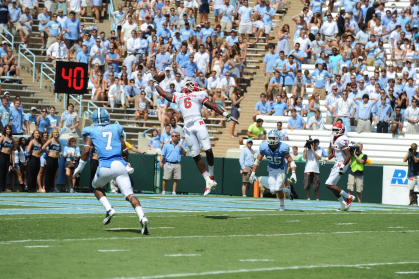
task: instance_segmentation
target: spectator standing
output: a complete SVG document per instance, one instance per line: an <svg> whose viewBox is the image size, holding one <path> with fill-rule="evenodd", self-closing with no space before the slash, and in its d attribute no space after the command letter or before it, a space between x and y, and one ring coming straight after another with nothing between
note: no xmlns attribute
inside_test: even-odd
<svg viewBox="0 0 419 279"><path fill-rule="evenodd" d="M167 124L165 127L165 132L162 132L162 134L160 136L161 147L163 148L165 144L170 142L171 140L171 134L170 132L171 128L170 124Z"/></svg>
<svg viewBox="0 0 419 279"><path fill-rule="evenodd" d="M1 130L3 130L6 125L11 125L11 123L13 119L13 117L11 109L8 105L8 100L4 95L1 100L2 100L2 105L0 108L0 118Z"/></svg>
<svg viewBox="0 0 419 279"><path fill-rule="evenodd" d="M106 56L106 60L108 67L108 72L111 65L114 73L119 73L119 67L118 65L120 61L120 56L119 54L115 52L115 48L114 45L110 45L109 50L109 51Z"/></svg>
<svg viewBox="0 0 419 279"><path fill-rule="evenodd" d="M57 42L52 44L47 50L47 54L52 61L55 67L56 61L67 61L69 60L68 55L68 50L67 46L63 43L62 37L61 35L57 37Z"/></svg>
<svg viewBox="0 0 419 279"><path fill-rule="evenodd" d="M47 50L53 43L57 42L57 40L56 38L60 35L60 31L62 28L61 24L57 21L57 15L55 14L52 15L52 20L48 22L44 28L44 30L48 37L47 39L46 46Z"/></svg>
<svg viewBox="0 0 419 279"><path fill-rule="evenodd" d="M253 115L253 121L256 122L256 119L257 115L271 115L271 107L269 102L267 102L266 98L266 94L262 93L260 96L261 100L255 104L255 111Z"/></svg>
<svg viewBox="0 0 419 279"><path fill-rule="evenodd" d="M245 33L247 37L247 43L249 43L250 39L250 34L252 34L252 29L251 16L253 12L251 7L248 6L248 0L244 0L243 2L243 6L242 6L238 9L239 19L239 33L242 37Z"/></svg>
<svg viewBox="0 0 419 279"><path fill-rule="evenodd" d="M13 0L11 1L12 5L8 8L10 20L10 33L11 31L12 35L16 35L19 31L20 34L22 28L19 22L20 16L21 18L22 13L21 9L16 4L16 0Z"/></svg>
<svg viewBox="0 0 419 279"><path fill-rule="evenodd" d="M350 121L354 116L356 112L356 106L353 100L352 99L348 99L348 93L349 92L345 91L342 94L342 98L336 100L334 107L334 109L335 117L341 119L346 131L350 132L351 130L351 126ZM351 108L353 112L351 113Z"/></svg>
<svg viewBox="0 0 419 279"><path fill-rule="evenodd" d="M121 32L122 26L125 20L125 18L126 12L124 11L123 10L122 6L118 6L118 10L111 14L111 17L114 23L117 27L117 35L120 42L121 40ZM150 19L149 15L148 18ZM145 29L144 30L145 32Z"/></svg>
<svg viewBox="0 0 419 279"><path fill-rule="evenodd" d="M280 58L278 54L275 53L275 46L274 44L270 44L268 45L269 49L269 53L267 53L264 57L264 65L265 85L265 94L267 94L268 86L271 80L274 76L274 74L275 70L273 68L276 60Z"/></svg>
<svg viewBox="0 0 419 279"><path fill-rule="evenodd" d="M407 108L406 108L404 116L406 121L408 122L406 126L406 134L418 134L419 132L419 109L417 106L417 102L415 98L412 98L411 104L412 105Z"/></svg>
<svg viewBox="0 0 419 279"><path fill-rule="evenodd" d="M242 183L243 181L242 190L242 196L246 198L246 193L249 188L250 183L249 178L252 171L253 165L255 160L254 157L254 150L252 149L253 143L253 139L249 138L246 143L246 147L243 148L240 155L239 161L241 169L240 172L242 175Z"/></svg>
<svg viewBox="0 0 419 279"><path fill-rule="evenodd" d="M381 104L375 109L379 112L374 116L376 117L376 121L378 121L377 128L377 133L388 133L388 126L391 119L391 113L393 113L393 110L389 104L386 104L386 97L384 96L385 97L381 97Z"/></svg>
<svg viewBox="0 0 419 279"><path fill-rule="evenodd" d="M360 148L351 155L351 159L349 163L350 164L350 168L348 176L348 192L351 196L356 189L357 194L358 202L361 202L363 187L363 178L364 166L368 158L368 156L362 153L363 145L362 143L355 144Z"/></svg>
<svg viewBox="0 0 419 279"><path fill-rule="evenodd" d="M181 177L181 155L186 155L186 151L183 149L182 144L179 143L180 139L180 134L172 131L172 137L171 141L165 144L161 153L160 160L160 169L163 169L163 182L162 186L163 186L162 194L165 194L167 184L169 179L173 179L173 187L172 194L176 195L177 182Z"/></svg>
<svg viewBox="0 0 419 279"><path fill-rule="evenodd" d="M306 127L306 123L302 116L298 115L297 116L296 109L292 108L294 109L291 109L291 116L288 121L288 125L287 128L292 131L295 130L304 130Z"/></svg>
<svg viewBox="0 0 419 279"><path fill-rule="evenodd" d="M290 54L289 56L288 54L288 62L285 63L283 67L282 73L284 76L284 82L286 93L291 93L294 85L295 85L296 74L298 70L298 65L294 61L294 55Z"/></svg>
<svg viewBox="0 0 419 279"><path fill-rule="evenodd" d="M77 178L73 177L74 170L77 166L76 167L77 162L80 158L81 154L80 155L80 150L78 146L76 146L76 138L72 136L71 135L68 139L66 146L64 148L63 156L65 159L65 166L66 176L67 186L69 190L70 193L74 193L74 188L76 180L76 179Z"/></svg>
<svg viewBox="0 0 419 279"><path fill-rule="evenodd" d="M67 106L67 110L65 110L61 117L61 121L59 127L61 129L61 133L59 134L66 133L72 133L76 134L76 129L79 125L79 118L78 114L74 111L74 105L70 102Z"/></svg>
<svg viewBox="0 0 419 279"><path fill-rule="evenodd" d="M131 35L131 32L134 31L138 31L138 25L133 22L133 20L132 15L128 15L128 21L127 21L122 25L121 32L121 42L120 42L123 46L123 52L127 51L127 42Z"/></svg>
<svg viewBox="0 0 419 279"><path fill-rule="evenodd" d="M45 31L44 29L50 20L50 15L49 17L48 11L46 7L44 7L42 13L41 12L38 16L39 25L38 27L41 35L42 45L41 49L46 49L46 46L48 35Z"/></svg>
<svg viewBox="0 0 419 279"><path fill-rule="evenodd" d="M1 2L0 9L0 25L4 28L1 28L0 33L5 34L6 32L6 30L8 30L10 25L9 18L9 12L8 8L6 4L6 0L2 0Z"/></svg>
<svg viewBox="0 0 419 279"><path fill-rule="evenodd" d="M101 40L98 36L95 40L96 44L91 48L90 53L90 57L92 61L93 66L94 65L98 64L99 65L99 69L103 74L105 71L105 58L106 60L105 53L105 49L103 48L101 43L103 42Z"/></svg>
<svg viewBox="0 0 419 279"><path fill-rule="evenodd" d="M79 0L67 0L67 10L71 15L71 12L74 12L75 14L75 18L79 20L80 20L81 6L81 1Z"/></svg>
<svg viewBox="0 0 419 279"><path fill-rule="evenodd" d="M334 41L338 33L338 28L336 22L335 23L332 19L332 15L330 14L328 15L327 16L327 21L326 21L323 23L320 31L323 36L324 40L326 41L330 39L330 40Z"/></svg>
<svg viewBox="0 0 419 279"><path fill-rule="evenodd" d="M324 104L327 109L326 122L326 124L330 125L331 123L332 125L336 122L336 118L334 110L334 105L337 99L341 98L340 97L337 93L338 88L337 85L333 85L335 86L332 86L332 94L329 94L326 98L326 100Z"/></svg>
<svg viewBox="0 0 419 279"><path fill-rule="evenodd" d="M314 79L315 79L313 94L319 94L321 100L325 100L327 95L325 87L326 79L331 78L332 75L328 72L329 71L324 70L324 64L319 63L318 65L317 63L317 68L314 72L309 74L308 77Z"/></svg>
<svg viewBox="0 0 419 279"><path fill-rule="evenodd" d="M11 108L12 119L11 123L13 135L23 135L23 131L26 130L23 120L24 120L22 111L20 109L20 102L21 101L17 100L14 102L14 106L15 107Z"/></svg>
<svg viewBox="0 0 419 279"><path fill-rule="evenodd" d="M404 116L400 113L401 111L402 110L398 107L396 107L395 110L396 111L392 113L390 122L392 135L394 138L395 134L398 134L403 135Z"/></svg>
<svg viewBox="0 0 419 279"><path fill-rule="evenodd" d="M170 66L172 62L172 60L169 53L167 53L165 47L161 47L160 50L160 52L156 55L155 64L156 67L159 72L165 72L166 67Z"/></svg>
<svg viewBox="0 0 419 279"><path fill-rule="evenodd" d="M56 107L52 106L49 109L49 115L45 118L47 119L47 123L46 127L47 129L47 133L50 134L53 129L58 129L59 127L59 119L55 114L56 109L54 108Z"/></svg>
<svg viewBox="0 0 419 279"><path fill-rule="evenodd" d="M19 22L22 28L19 31L22 43L23 41L28 49L29 45L30 38L32 31L33 19L31 15L29 13L29 9L27 8L25 8L24 12L25 13L20 16Z"/></svg>
<svg viewBox="0 0 419 279"><path fill-rule="evenodd" d="M371 132L371 113L375 105L375 103L373 100L369 101L369 96L368 94L364 94L362 98L362 103L356 100L361 98L355 96L354 101L357 101L358 115L357 130L356 128L357 133L367 132Z"/></svg>
<svg viewBox="0 0 419 279"><path fill-rule="evenodd" d="M170 124L171 128L170 133L177 132L175 133L179 133L180 136L183 137L183 128L179 125L177 125L177 119L175 117L171 117L170 120Z"/></svg>
<svg viewBox="0 0 419 279"><path fill-rule="evenodd" d="M320 171L319 164L322 156L324 156L323 151L319 146L320 143L318 139L315 139L312 144L310 148L304 147L303 159L306 160L304 172L304 187L306 194L307 200L310 200L310 186L313 185L313 189L316 197L316 201L319 201Z"/></svg>
<svg viewBox="0 0 419 279"><path fill-rule="evenodd" d="M408 171L407 175L409 179L408 180L408 185L409 195L410 205L418 205L413 203L413 200L414 188L416 184L419 185L419 160L417 151L418 147L417 143L413 143L406 154L403 159L403 162L408 162Z"/></svg>
<svg viewBox="0 0 419 279"><path fill-rule="evenodd" d="M234 16L236 16L236 11L234 6L232 5L230 5L230 1L229 0L225 0L224 2L224 6L220 9L221 23L220 22L221 27L221 31L226 33L227 34L231 31L232 27L232 24Z"/></svg>
<svg viewBox="0 0 419 279"><path fill-rule="evenodd" d="M124 88L121 84L120 86L120 81L118 77L115 77L113 86L111 84L108 94L108 98L110 105L112 109L112 113L115 106L115 102L116 104L117 102L122 105L123 108L125 108L125 99Z"/></svg>
<svg viewBox="0 0 419 279"><path fill-rule="evenodd" d="M124 103L123 108L130 107L130 102L134 103L134 105L136 104L139 97L140 97L140 93L138 88L135 85L135 80L133 79L131 79L128 85L125 85L124 90L126 100Z"/></svg>
<svg viewBox="0 0 419 279"><path fill-rule="evenodd" d="M242 138L240 138L240 143L242 146L244 139L260 140L264 140L266 137L266 131L264 127L263 126L263 119L259 118L260 119L257 119L256 123L250 125L248 129L246 137Z"/></svg>
<svg viewBox="0 0 419 279"><path fill-rule="evenodd" d="M32 124L36 125L37 121L37 118L36 114L37 110L36 107L31 107L31 108L30 112L26 114L24 118L24 122L26 129L26 133L29 136L33 135L32 134L30 126Z"/></svg>
<svg viewBox="0 0 419 279"><path fill-rule="evenodd" d="M193 61L197 64L198 70L198 71L203 73L205 76L208 72L209 68L209 64L210 58L209 54L205 51L204 46L205 45L201 44L200 43L199 50L194 56L194 60Z"/></svg>
<svg viewBox="0 0 419 279"><path fill-rule="evenodd" d="M79 20L75 18L75 12L73 11L69 13L69 18L65 20L63 27L63 29L65 32L65 44L67 47L67 49L69 49L75 44L77 44L81 27Z"/></svg>

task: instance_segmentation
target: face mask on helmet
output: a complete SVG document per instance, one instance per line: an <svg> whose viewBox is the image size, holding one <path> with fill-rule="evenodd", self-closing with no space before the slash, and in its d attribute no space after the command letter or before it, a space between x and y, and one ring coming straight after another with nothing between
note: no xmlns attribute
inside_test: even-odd
<svg viewBox="0 0 419 279"><path fill-rule="evenodd" d="M182 90L184 93L197 92L199 91L198 86L197 84L191 81L187 81L182 89Z"/></svg>
<svg viewBox="0 0 419 279"><path fill-rule="evenodd" d="M268 137L268 144L271 145L275 145L279 143L279 137L272 135Z"/></svg>

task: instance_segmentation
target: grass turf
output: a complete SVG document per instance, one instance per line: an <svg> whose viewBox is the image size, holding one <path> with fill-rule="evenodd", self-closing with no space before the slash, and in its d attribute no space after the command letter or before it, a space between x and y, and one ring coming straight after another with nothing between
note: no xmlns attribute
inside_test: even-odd
<svg viewBox="0 0 419 279"><path fill-rule="evenodd" d="M220 211L196 213L147 213L151 228L151 236L141 236L139 220L135 214L118 214L107 227L101 224L105 214L84 214L4 215L0 216L0 268L3 278L118 278L122 277L149 278L187 277L194 278L324 278L418 278L419 274L395 274L401 271L419 271L417 256L417 237L419 233L418 212L406 207L392 211L376 211L350 212L289 210L285 212L270 211L254 212L234 212ZM178 197L179 201L189 202L186 198Z"/></svg>

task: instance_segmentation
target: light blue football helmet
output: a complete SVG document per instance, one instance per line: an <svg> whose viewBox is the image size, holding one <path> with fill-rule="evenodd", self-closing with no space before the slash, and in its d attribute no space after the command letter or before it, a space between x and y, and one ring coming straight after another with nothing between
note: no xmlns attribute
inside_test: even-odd
<svg viewBox="0 0 419 279"><path fill-rule="evenodd" d="M268 140L268 145L275 145L279 144L280 140L280 138L279 131L277 130L272 130L268 133L267 142Z"/></svg>
<svg viewBox="0 0 419 279"><path fill-rule="evenodd" d="M97 126L107 125L110 124L110 118L109 114L106 109L102 108L96 108L93 113L92 116L92 120L94 125Z"/></svg>

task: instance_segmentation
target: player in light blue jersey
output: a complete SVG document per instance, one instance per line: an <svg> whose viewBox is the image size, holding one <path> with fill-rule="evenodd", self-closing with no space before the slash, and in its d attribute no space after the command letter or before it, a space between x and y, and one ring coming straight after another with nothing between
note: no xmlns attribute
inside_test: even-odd
<svg viewBox="0 0 419 279"><path fill-rule="evenodd" d="M249 180L253 184L257 179L255 174L258 168L260 162L264 156L268 159L269 180L268 180L269 188L272 194L276 194L280 202L279 211L285 211L284 198L284 193L290 196L291 192L289 186L285 188L283 186L286 179L286 171L289 163L292 170L291 180L292 178L296 184L297 180L295 172L296 170L296 165L289 153L289 145L283 142L280 142L279 130L273 130L268 133L267 142L263 142L260 146L259 153L254 163L253 170Z"/></svg>
<svg viewBox="0 0 419 279"><path fill-rule="evenodd" d="M74 173L74 177L78 177L82 171L88 159L91 149L92 144L97 152L99 163L95 176L92 182L92 186L96 197L106 209L106 216L103 222L104 225L108 225L115 213L106 196L103 187L114 178L126 200L130 202L138 215L142 227L141 234L149 234L149 225L148 220L144 215L140 202L134 195L127 169L127 164L121 155L128 156L128 150L122 137L123 129L121 125L117 124L110 124L110 118L106 109L101 108L97 108L92 115L94 126L86 127L82 130L82 135L85 140L85 144L81 158L78 166Z"/></svg>

